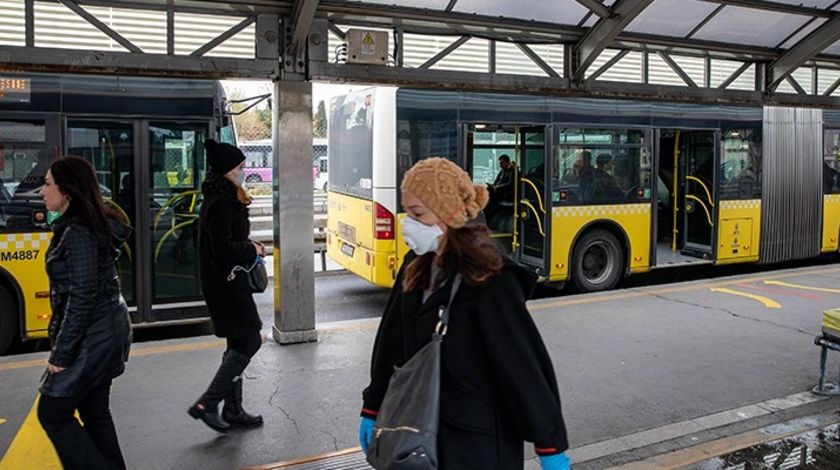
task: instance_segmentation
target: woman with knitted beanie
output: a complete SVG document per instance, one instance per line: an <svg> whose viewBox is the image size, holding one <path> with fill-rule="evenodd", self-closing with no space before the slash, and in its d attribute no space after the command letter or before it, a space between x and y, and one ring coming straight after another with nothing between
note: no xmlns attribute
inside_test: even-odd
<svg viewBox="0 0 840 470"><path fill-rule="evenodd" d="M451 161L441 158L429 158L419 162L406 172L401 188L402 205L407 215L401 225L403 237L412 251L402 265L384 312L373 348L370 383L364 391L359 439L366 454L373 438L373 426L394 369L404 364L432 338L439 308L447 304L454 276L459 273L463 281L452 302L446 339L442 344L440 419L437 443L438 469L521 469L524 465L524 441L532 442L544 470L567 469L571 463L565 454L568 443L553 366L540 335L524 303L535 287L535 279L507 258L490 236L486 225L467 222L479 215L489 199L486 188L474 185L467 173Z"/></svg>

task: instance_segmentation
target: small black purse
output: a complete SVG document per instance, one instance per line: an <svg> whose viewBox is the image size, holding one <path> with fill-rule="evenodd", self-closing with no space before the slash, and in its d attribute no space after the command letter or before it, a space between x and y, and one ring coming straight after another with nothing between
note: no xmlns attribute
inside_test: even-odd
<svg viewBox="0 0 840 470"><path fill-rule="evenodd" d="M233 267L227 277L227 281L233 281L237 275L236 271L243 271L247 273L247 284L251 293L261 293L266 290L268 283L268 277L264 259L264 258L258 255L254 262L250 267L246 267L239 265Z"/></svg>
<svg viewBox="0 0 840 470"><path fill-rule="evenodd" d="M461 277L459 273L454 279L451 288L449 302L446 307L440 306L439 321L433 334L431 342L422 348L408 361L394 372L391 378L374 427L374 436L366 460L377 470L434 470L438 468L437 449L437 436L439 425L441 358L441 346L447 327L450 307L461 282Z"/></svg>

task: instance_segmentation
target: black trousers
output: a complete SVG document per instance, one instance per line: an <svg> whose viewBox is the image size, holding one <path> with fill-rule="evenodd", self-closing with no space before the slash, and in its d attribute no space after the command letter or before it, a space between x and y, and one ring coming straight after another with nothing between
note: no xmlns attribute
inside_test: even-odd
<svg viewBox="0 0 840 470"><path fill-rule="evenodd" d="M259 331L249 335L238 337L230 337L226 338L227 350L234 350L243 355L248 357L249 359L253 357L260 348L262 344L262 338Z"/></svg>
<svg viewBox="0 0 840 470"><path fill-rule="evenodd" d="M126 466L120 448L116 431L110 411L110 390L112 381L109 379L102 384L81 394L69 397L56 397L40 396L38 408L38 418L56 450L63 467L67 470L84 469L117 469L124 470ZM83 425L73 416L77 409Z"/></svg>

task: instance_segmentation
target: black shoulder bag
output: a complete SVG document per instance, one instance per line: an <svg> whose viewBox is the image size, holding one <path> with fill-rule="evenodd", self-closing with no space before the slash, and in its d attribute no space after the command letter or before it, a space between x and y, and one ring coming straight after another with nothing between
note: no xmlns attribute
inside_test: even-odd
<svg viewBox="0 0 840 470"><path fill-rule="evenodd" d="M247 275L247 284L252 294L253 293L261 293L266 290L268 283L268 277L264 260L261 256L257 256L254 262L250 267L246 267L238 265L233 267L227 277L227 281L233 281L237 276L236 271L244 271Z"/></svg>
<svg viewBox="0 0 840 470"><path fill-rule="evenodd" d="M439 321L433 333L431 342L422 348L407 362L393 373L374 427L374 437L366 459L376 470L433 470L437 468L437 435L439 424L439 414L441 363L441 344L447 329L450 307L462 280L459 273L453 280L449 301L446 307L440 306Z"/></svg>

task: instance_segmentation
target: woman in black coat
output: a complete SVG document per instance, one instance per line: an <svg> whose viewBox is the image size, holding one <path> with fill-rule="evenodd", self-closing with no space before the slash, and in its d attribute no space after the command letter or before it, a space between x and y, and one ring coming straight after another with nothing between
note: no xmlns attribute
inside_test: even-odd
<svg viewBox="0 0 840 470"><path fill-rule="evenodd" d="M52 223L53 237L46 253L46 268L50 283L50 300L53 313L48 328L52 348L38 406L38 418L54 446L65 469L126 469L109 407L111 381L124 372L131 340L131 331L127 308L121 294L116 265L119 249L131 229L108 217L109 213L103 204L93 168L86 160L76 157L65 157L54 161L46 175L41 193L47 209L56 220ZM74 415L77 410L83 423L83 428Z"/></svg>
<svg viewBox="0 0 840 470"><path fill-rule="evenodd" d="M440 419L437 443L439 469L516 469L524 466L524 441L532 441L544 469L568 469L569 461L564 452L568 445L553 365L526 307L525 300L535 287L533 278L504 257L483 224L466 224L486 205L488 197L485 187L474 186L466 172L447 159L433 158L420 161L406 173L402 186L402 203L407 215L402 224L403 237L413 252L405 261L389 298L374 344L370 385L364 390L360 442L366 453L373 438L373 426L394 369L405 363L430 340L438 320L438 309L449 301L452 282L457 273L464 280L452 301L446 337L442 344Z"/></svg>
<svg viewBox="0 0 840 470"><path fill-rule="evenodd" d="M251 267L259 257L265 256L265 248L261 243L249 241L250 226L247 206L252 201L242 187L242 180L245 156L237 147L207 139L205 143L209 173L202 185L203 200L199 220L199 258L201 287L217 336L226 338L227 346L220 366L206 391L188 411L193 418L199 419L216 431L225 432L232 427L251 428L260 426L264 423L261 415L251 415L242 408L242 373L261 346L261 323L245 274L240 270L230 282L228 278L235 266ZM222 400L224 404L221 418L217 406Z"/></svg>

